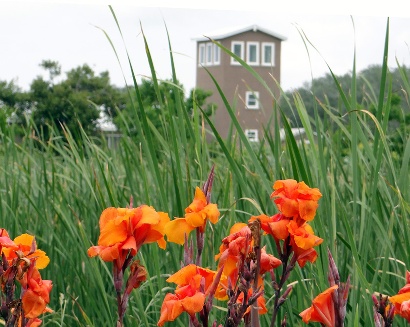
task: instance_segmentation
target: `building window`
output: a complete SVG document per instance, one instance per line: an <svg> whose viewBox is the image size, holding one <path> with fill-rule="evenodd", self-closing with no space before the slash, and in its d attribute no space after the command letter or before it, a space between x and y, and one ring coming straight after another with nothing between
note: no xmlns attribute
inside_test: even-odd
<svg viewBox="0 0 410 327"><path fill-rule="evenodd" d="M247 91L246 94L246 108L249 109L259 109L259 92Z"/></svg>
<svg viewBox="0 0 410 327"><path fill-rule="evenodd" d="M206 46L206 64L208 65L212 65L213 61L212 58L213 52L212 54L213 50L213 44L211 43L207 43Z"/></svg>
<svg viewBox="0 0 410 327"><path fill-rule="evenodd" d="M199 53L198 62L199 66L206 66L219 65L220 63L220 48L215 44L211 42L206 42L208 43L203 43L199 44L199 50L198 48Z"/></svg>
<svg viewBox="0 0 410 327"><path fill-rule="evenodd" d="M245 129L245 134L249 142L257 142L259 141L258 136L258 130L256 129Z"/></svg>
<svg viewBox="0 0 410 327"><path fill-rule="evenodd" d="M219 65L220 63L220 49L218 45L217 44L213 44L213 50L214 48L213 55L213 64L215 65Z"/></svg>
<svg viewBox="0 0 410 327"><path fill-rule="evenodd" d="M243 60L244 58L244 42L237 41L233 41L231 45L231 52L233 53L238 57ZM237 60L232 57L231 58L231 64L234 64L238 65L239 63Z"/></svg>
<svg viewBox="0 0 410 327"><path fill-rule="evenodd" d="M265 66L274 66L275 64L275 44L273 43L262 43L262 65Z"/></svg>
<svg viewBox="0 0 410 327"><path fill-rule="evenodd" d="M257 42L247 42L247 63L250 65L259 65L259 43Z"/></svg>
<svg viewBox="0 0 410 327"><path fill-rule="evenodd" d="M199 65L205 65L205 43L204 45L203 43L199 45Z"/></svg>

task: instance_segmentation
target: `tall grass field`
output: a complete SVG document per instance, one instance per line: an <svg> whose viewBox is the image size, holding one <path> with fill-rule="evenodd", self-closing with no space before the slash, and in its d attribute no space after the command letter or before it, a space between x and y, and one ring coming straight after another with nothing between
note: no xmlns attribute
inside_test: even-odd
<svg viewBox="0 0 410 327"><path fill-rule="evenodd" d="M212 120L205 117L198 106L191 113L183 105L183 99L176 99L176 108L167 108L163 102L160 109L167 113L162 130L157 130L144 113L131 57L122 67L133 73L135 85L130 90L130 97L134 98L135 119L122 117L130 129L139 129L144 135L137 140L124 133L117 148L109 148L104 140L81 133L81 142L77 142L69 130L55 131L49 139L41 139L41 132L32 124L27 127L24 138L17 140L12 127L0 130L0 227L6 228L12 238L22 233L35 235L38 247L47 253L51 263L42 272L43 278L53 280L53 287L49 306L55 311L42 317L44 326L115 326L117 311L112 275L112 263L88 257L86 249L96 244L99 236L99 216L106 207L127 207L132 196L134 205L148 204L172 217L183 217L185 208L192 202L196 186L202 187L213 165L215 170L212 192L212 202L218 205L221 215L216 225L207 225L202 266L216 270L214 255L218 253L221 242L235 222L247 222L251 216L263 213L273 215L278 212L270 196L274 181L282 179L294 179L321 190L322 196L313 226L316 235L325 240L317 247L318 257L315 263L309 263L303 268L295 267L289 279L295 286L280 311L278 319L282 319L286 312L287 326L305 326L298 314L311 305L312 299L328 287L327 277L328 265L327 248L332 252L343 282L350 275L351 281L345 326L374 326L372 294L394 295L405 283L406 270L410 270L410 141L409 128L398 131L404 150L398 154L394 149L388 124L392 91L387 59L388 47L388 28L387 24L384 53L380 53L382 72L380 87L368 96L364 105L356 99L357 80L354 57L352 63L353 78L348 93L344 92L329 67L340 96L340 107L331 107L326 103L316 102L314 116L308 115L301 97L296 94L290 98L282 90L272 114L273 134L267 129L262 141L256 144L248 142L235 117L234 109L228 101L219 110L228 110L232 119L229 139L222 139L213 127ZM165 282L167 278L180 269L183 258L183 246L169 242L165 251L154 244L143 245L137 256L148 272L147 281L131 293L124 321L125 326L157 326L164 294L174 291L176 285ZM306 132L305 142L297 142L291 131L292 127L283 106L300 119ZM226 313L226 303L216 301L210 316L222 323ZM274 304L274 290L268 282L264 294L269 311ZM404 68L397 64L402 74L402 92L410 95L410 84ZM188 326L188 316L184 314L164 326ZM158 83L149 49L149 41L144 38L154 83ZM270 312L260 317L262 326L269 326L271 317ZM274 242L263 238L268 252L275 254ZM393 326L407 326L406 320L396 315ZM169 60L176 86L177 78L171 50ZM264 80L244 63L242 64L265 86ZM210 143L205 139L208 133L215 134L215 142ZM281 128L285 131L285 140L281 141L279 135Z"/></svg>

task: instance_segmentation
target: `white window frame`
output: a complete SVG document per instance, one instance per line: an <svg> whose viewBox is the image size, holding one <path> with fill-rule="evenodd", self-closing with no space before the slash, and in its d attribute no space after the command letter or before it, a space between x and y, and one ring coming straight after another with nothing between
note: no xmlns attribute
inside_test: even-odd
<svg viewBox="0 0 410 327"><path fill-rule="evenodd" d="M240 57L243 61L244 59L244 50L245 42L241 41L232 41L231 46L231 52L235 54L234 49L236 44L241 46L241 49L239 59ZM232 57L231 58L231 64L234 65L240 65L240 64L237 60Z"/></svg>
<svg viewBox="0 0 410 327"><path fill-rule="evenodd" d="M208 66L212 65L213 61L213 44L209 42L207 44L206 42L205 59L206 65Z"/></svg>
<svg viewBox="0 0 410 327"><path fill-rule="evenodd" d="M257 142L259 141L258 134L258 130L256 129L245 129L245 134L249 142Z"/></svg>
<svg viewBox="0 0 410 327"><path fill-rule="evenodd" d="M262 66L267 66L271 67L275 66L275 43L271 42L264 42L262 43L261 60ZM265 61L265 48L268 48L266 47L271 47L271 52L272 56L271 58L271 62L269 62Z"/></svg>
<svg viewBox="0 0 410 327"><path fill-rule="evenodd" d="M254 110L258 110L260 106L259 103L259 92L255 91L246 91L245 96L245 101L247 110L248 109ZM255 100L255 104L249 104L249 102L251 99L252 96Z"/></svg>
<svg viewBox="0 0 410 327"><path fill-rule="evenodd" d="M247 42L247 63L250 65L259 65L259 58L260 54L259 47L259 42ZM255 46L256 52L255 57L255 61L250 61L251 47L254 46Z"/></svg>
<svg viewBox="0 0 410 327"><path fill-rule="evenodd" d="M221 52L219 46L217 44L213 44L213 64L216 65L220 65L221 59Z"/></svg>
<svg viewBox="0 0 410 327"><path fill-rule="evenodd" d="M199 44L198 63L199 66L203 66L205 65L206 53L205 43L200 43L202 44Z"/></svg>

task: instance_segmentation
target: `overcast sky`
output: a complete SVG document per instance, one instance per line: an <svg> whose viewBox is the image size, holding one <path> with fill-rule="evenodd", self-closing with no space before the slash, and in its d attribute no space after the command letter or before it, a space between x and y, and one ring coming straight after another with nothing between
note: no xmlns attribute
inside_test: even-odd
<svg viewBox="0 0 410 327"><path fill-rule="evenodd" d="M295 6L296 1L287 1L285 6L274 6L274 0L235 1L210 1L207 7L174 0L170 9L169 1L136 1L131 2L119 1L113 3L113 8L117 16L135 72L139 76L150 75L144 48L141 26L146 36L159 79L170 78L171 72L166 27L169 33L175 59L177 76L187 91L195 86L195 43L192 39L217 29L256 24L287 37L282 46L281 86L286 90L298 87L311 80L311 74L317 78L328 72L325 60L336 74L344 74L352 69L354 49L356 45L357 70L361 70L372 64L381 64L388 14L390 18L389 66L396 67L396 58L400 64L410 65L410 16L397 0L389 1L389 7L376 6L374 1L360 1L352 8L348 2L331 8L325 6L332 1L315 0L319 6L306 6L306 2L315 5L315 1L299 1L303 6ZM108 70L114 85L125 86L124 77L129 83L131 76L125 54L125 48L108 6L98 1L12 1L0 0L0 80L15 80L20 87L28 89L31 81L43 72L38 64L45 59L57 60L62 65L63 73L86 62L97 72ZM118 53L123 69L124 75L108 40L101 29L108 34ZM317 51L310 44L307 50L299 31L304 32Z"/></svg>

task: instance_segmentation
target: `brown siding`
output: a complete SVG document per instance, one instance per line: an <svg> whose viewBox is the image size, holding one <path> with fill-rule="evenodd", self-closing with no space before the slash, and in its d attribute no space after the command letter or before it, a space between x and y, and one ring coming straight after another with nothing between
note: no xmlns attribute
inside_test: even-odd
<svg viewBox="0 0 410 327"><path fill-rule="evenodd" d="M206 67L219 84L231 107L235 107L235 111L238 119L243 129L259 129L259 140L263 134L263 130L262 125L266 125L272 114L274 99L264 87L259 83L255 77L240 65L231 65L231 57L221 50L221 64L216 66L208 66ZM261 66L260 62L258 66L251 66L262 78L278 98L279 92L272 76L280 83L280 64L281 40L259 31L255 32L249 31L218 41L225 47L231 51L231 41L244 41L244 54L246 62L246 42L259 42L259 57L261 57L262 47L262 42L268 42L275 43L275 66L271 67ZM217 105L217 109L215 114L212 118L218 131L223 138L227 136L230 120L228 113L214 84L205 69L197 65L196 86L206 90L211 90L213 93L209 100ZM249 90L259 92L260 110L245 109L245 92ZM197 42L197 64L199 61L199 44L207 42Z"/></svg>

